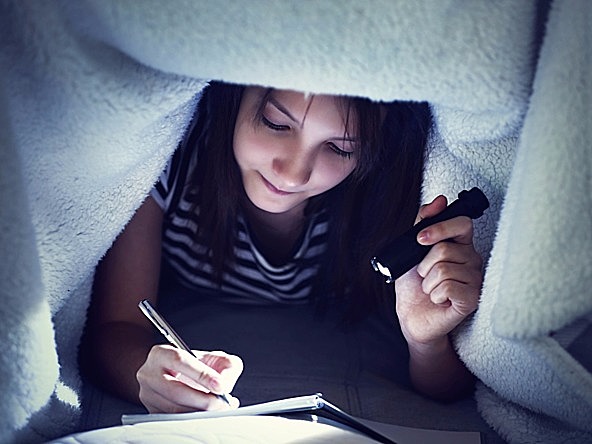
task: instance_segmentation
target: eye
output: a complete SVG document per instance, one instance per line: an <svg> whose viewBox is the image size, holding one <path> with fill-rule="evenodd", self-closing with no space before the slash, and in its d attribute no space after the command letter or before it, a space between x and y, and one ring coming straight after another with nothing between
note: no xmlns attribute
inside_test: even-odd
<svg viewBox="0 0 592 444"><path fill-rule="evenodd" d="M329 148L337 154L342 157L347 159L351 159L353 152L343 150L333 143L328 143Z"/></svg>
<svg viewBox="0 0 592 444"><path fill-rule="evenodd" d="M286 131L290 129L290 127L286 125L283 125L277 124L273 122L263 115L261 115L261 120L265 126L275 131Z"/></svg>

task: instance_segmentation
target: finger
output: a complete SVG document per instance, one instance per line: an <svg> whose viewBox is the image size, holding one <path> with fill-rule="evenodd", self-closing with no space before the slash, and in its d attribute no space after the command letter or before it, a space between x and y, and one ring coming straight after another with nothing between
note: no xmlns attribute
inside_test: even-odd
<svg viewBox="0 0 592 444"><path fill-rule="evenodd" d="M178 349L167 345L162 345L155 348L154 364L167 370L168 373L174 376L180 374L189 379L195 382L194 388L199 389L204 388L208 391L212 391L216 393L221 393L222 387L221 376L216 370L207 365L187 351ZM185 383L189 385L194 385L186 379Z"/></svg>
<svg viewBox="0 0 592 444"><path fill-rule="evenodd" d="M141 387L139 397L141 402L150 413L183 413L191 410L191 408L177 404L155 392Z"/></svg>
<svg viewBox="0 0 592 444"><path fill-rule="evenodd" d="M460 216L433 224L420 231L417 236L417 241L423 245L432 245L445 240L450 240L458 243L467 244L472 244L473 238L473 221L468 217L464 216Z"/></svg>
<svg viewBox="0 0 592 444"><path fill-rule="evenodd" d="M199 353L199 358L203 363L217 371L220 374L221 392L214 392L217 393L227 393L232 391L236 382L242 373L244 366L242 359L235 355L231 355L221 351L202 352L194 351L194 353Z"/></svg>
<svg viewBox="0 0 592 444"><path fill-rule="evenodd" d="M178 413L190 411L201 410L200 406L183 405L173 398L169 398L167 392L162 390L158 391L149 386L141 386L139 396L140 400L150 413L164 412L165 413ZM166 394L161 394L162 392Z"/></svg>
<svg viewBox="0 0 592 444"><path fill-rule="evenodd" d="M457 264L448 262L439 262L434 266L423 280L422 283L422 291L427 294L431 294L442 282L448 281L457 282L468 286L472 288L479 288L481 282L480 273L461 264Z"/></svg>
<svg viewBox="0 0 592 444"><path fill-rule="evenodd" d="M459 322L477 309L478 303L479 292L478 290L460 282L452 280L446 280L439 283L430 293L430 298L433 303L443 305L449 305L451 310L449 316L451 315Z"/></svg>
<svg viewBox="0 0 592 444"><path fill-rule="evenodd" d="M476 272L480 277L482 274L482 269L483 261L481 257L475 250L472 245L466 245L449 242L439 242L431 248L428 253L417 266L417 273L424 279L428 276L433 268L440 263L450 263L462 265L472 272Z"/></svg>
<svg viewBox="0 0 592 444"><path fill-rule="evenodd" d="M155 393L183 407L189 408L193 410L223 410L228 408L228 404L212 393L207 393L186 384L182 375L175 376L164 374L162 379L162 383L151 387Z"/></svg>
<svg viewBox="0 0 592 444"><path fill-rule="evenodd" d="M170 413L200 410L222 410L230 408L226 403L214 395L191 388L171 375L162 375L160 382L151 386L141 386L140 399L145 406L151 411L172 412ZM238 400L235 400L234 404L238 405Z"/></svg>
<svg viewBox="0 0 592 444"><path fill-rule="evenodd" d="M433 199L430 203L422 205L419 210L416 219L415 224L422 220L437 215L445 209L447 205L447 200L445 196L441 195Z"/></svg>

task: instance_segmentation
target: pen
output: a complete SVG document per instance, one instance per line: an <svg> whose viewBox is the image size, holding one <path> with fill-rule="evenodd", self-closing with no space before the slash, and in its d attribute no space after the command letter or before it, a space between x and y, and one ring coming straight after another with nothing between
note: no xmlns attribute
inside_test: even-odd
<svg viewBox="0 0 592 444"><path fill-rule="evenodd" d="M167 340L171 344L179 349L189 352L192 356L197 357L178 334L175 331L170 325L156 310L150 303L148 300L144 299L138 305L143 313L154 325ZM217 397L230 405L230 402L228 398L225 394L216 394Z"/></svg>

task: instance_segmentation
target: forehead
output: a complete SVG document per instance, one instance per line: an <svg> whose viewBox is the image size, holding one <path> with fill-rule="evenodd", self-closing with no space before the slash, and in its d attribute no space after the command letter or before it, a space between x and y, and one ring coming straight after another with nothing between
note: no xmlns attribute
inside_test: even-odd
<svg viewBox="0 0 592 444"><path fill-rule="evenodd" d="M321 113L325 112L337 115L345 118L347 111L346 101L343 97L318 94L312 94L288 90L273 90L269 92L267 102L278 103L285 106L290 107L290 110L301 115L308 114L312 112Z"/></svg>
<svg viewBox="0 0 592 444"><path fill-rule="evenodd" d="M347 123L349 133L354 132L354 111L346 97L321 94L310 94L292 90L272 89L267 89L259 87L248 87L245 92L244 100L251 103L259 111L278 112L287 114L301 124L311 120L322 121L329 125L337 126L343 131Z"/></svg>

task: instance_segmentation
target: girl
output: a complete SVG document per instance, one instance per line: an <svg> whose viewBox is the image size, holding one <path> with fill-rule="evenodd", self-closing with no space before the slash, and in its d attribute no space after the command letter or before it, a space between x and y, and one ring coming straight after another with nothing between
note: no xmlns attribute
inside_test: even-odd
<svg viewBox="0 0 592 444"><path fill-rule="evenodd" d="M172 412L228 408L215 394L229 393L243 370L241 358L221 352L199 352L199 359L167 345L153 345L153 328L136 307L142 297L157 302L161 260L172 268L175 278L188 287L217 289L227 297L275 303L315 303L319 306L343 307L344 318L351 319L385 309L384 301L392 298L391 289L370 269L369 258L383 245L421 218L434 216L446 207L446 199L441 196L418 210L423 154L431 116L426 105L405 103L377 104L365 99L303 94L298 92L212 83L204 92L186 138L151 193L98 266L87 328L85 365L104 387L132 401L141 401L150 412ZM447 334L476 308L482 279L481 260L472 245L472 221L467 218L457 218L428 227L417 236L420 243L434 246L423 261L395 283L397 316L409 349L409 375L416 390L439 399L454 398L471 387L472 377L455 354ZM239 402L230 396L232 408Z"/></svg>

